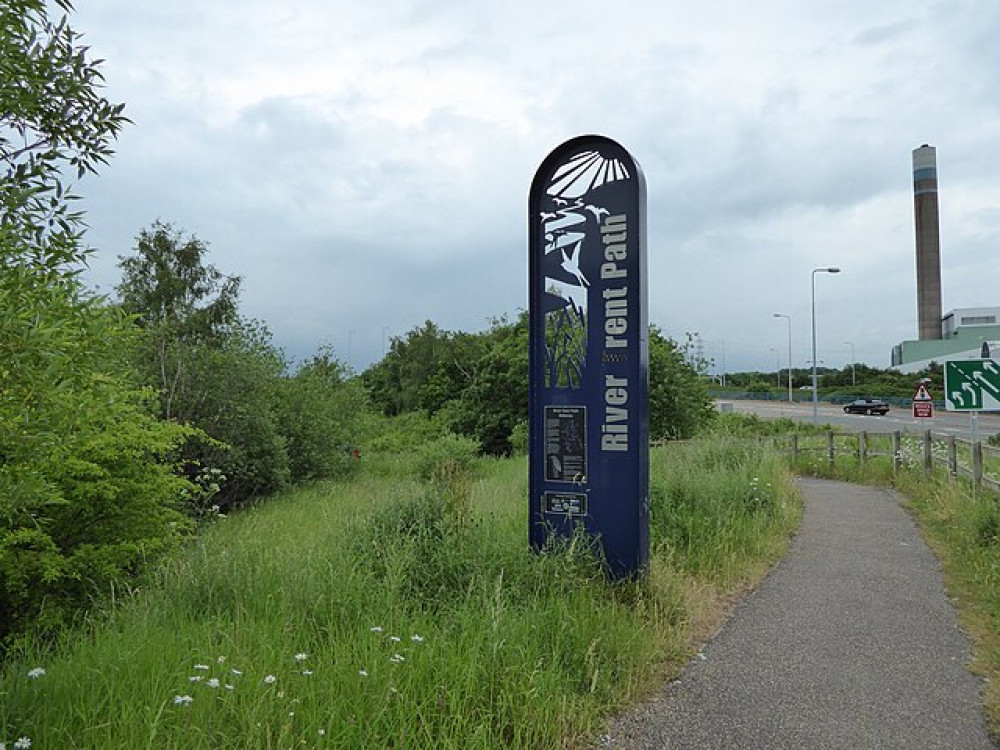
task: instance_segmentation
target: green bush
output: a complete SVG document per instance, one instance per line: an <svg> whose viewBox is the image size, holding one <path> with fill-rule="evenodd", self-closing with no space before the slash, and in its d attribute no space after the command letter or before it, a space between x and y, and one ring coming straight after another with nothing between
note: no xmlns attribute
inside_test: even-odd
<svg viewBox="0 0 1000 750"><path fill-rule="evenodd" d="M346 371L328 349L322 351L301 367L294 377L281 379L278 384L277 418L279 431L285 442L291 479L296 482L341 476L356 466L354 451L358 445L364 413L367 409L366 395L360 383L346 380Z"/></svg>
<svg viewBox="0 0 1000 750"><path fill-rule="evenodd" d="M437 418L432 419L424 412L415 411L401 414L394 417L385 417L381 415L367 415L362 432L361 442L366 450L380 454L412 454L420 446L450 433L448 426Z"/></svg>
<svg viewBox="0 0 1000 750"><path fill-rule="evenodd" d="M716 413L705 382L687 360L687 350L671 339L664 337L656 326L650 326L649 337L649 401L650 437L654 440L666 440L688 439L713 421Z"/></svg>
<svg viewBox="0 0 1000 750"><path fill-rule="evenodd" d="M30 630L39 635L52 634L75 620L96 600L114 590L126 590L148 562L176 546L190 526L180 510L182 497L196 489L171 471L170 458L192 431L153 419L145 395L117 378L96 371L59 382L47 382L43 373L19 373L31 380L32 396L10 381L5 395L21 401L25 408L12 419L10 411L0 407L0 544L0 645ZM8 332L0 319L0 339Z"/></svg>
<svg viewBox="0 0 1000 750"><path fill-rule="evenodd" d="M454 434L447 434L417 446L417 473L420 478L434 482L445 481L454 476L467 475L473 468L477 459L479 447L475 440Z"/></svg>

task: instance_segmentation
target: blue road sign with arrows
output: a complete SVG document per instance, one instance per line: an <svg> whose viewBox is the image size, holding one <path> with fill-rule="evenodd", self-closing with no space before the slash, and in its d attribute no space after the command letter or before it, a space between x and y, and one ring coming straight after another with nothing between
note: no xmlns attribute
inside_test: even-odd
<svg viewBox="0 0 1000 750"><path fill-rule="evenodd" d="M945 403L947 411L1000 411L1000 363L991 359L959 360L945 362Z"/></svg>

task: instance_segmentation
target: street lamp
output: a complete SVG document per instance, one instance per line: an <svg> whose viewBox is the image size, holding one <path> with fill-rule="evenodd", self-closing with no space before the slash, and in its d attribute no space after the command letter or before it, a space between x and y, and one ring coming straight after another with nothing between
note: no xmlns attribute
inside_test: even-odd
<svg viewBox="0 0 1000 750"><path fill-rule="evenodd" d="M789 402L793 402L792 377L792 354L791 343L792 339L791 334L791 317L786 314L774 313L772 317L786 319L788 326L788 396Z"/></svg>
<svg viewBox="0 0 1000 750"><path fill-rule="evenodd" d="M817 272L835 274L840 272L840 268L836 267L822 267L813 269L811 273L811 312L812 334L812 391L813 413L813 423L815 426L818 422L818 402L817 379L816 336L815 288L815 276Z"/></svg>
<svg viewBox="0 0 1000 750"><path fill-rule="evenodd" d="M851 355L852 383L852 388L856 387L855 354L855 349L853 341L843 342L850 347Z"/></svg>

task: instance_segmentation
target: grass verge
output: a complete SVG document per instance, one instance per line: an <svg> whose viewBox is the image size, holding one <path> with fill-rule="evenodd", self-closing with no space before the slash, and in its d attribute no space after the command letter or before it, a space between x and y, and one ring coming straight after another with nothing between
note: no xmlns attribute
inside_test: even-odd
<svg viewBox="0 0 1000 750"><path fill-rule="evenodd" d="M717 626L728 598L762 575L782 551L800 516L797 498L782 459L758 446L721 435L707 440L656 448L652 456L652 558L649 576L642 583L609 584L587 539L574 537L539 554L527 551L525 460L479 461L471 470L450 468L443 481L424 481L383 461L348 481L315 485L274 499L266 505L219 521L149 579L146 586L52 648L26 647L9 658L0 677L0 742L30 737L35 747L276 748L299 747L548 748L576 746L597 733L611 714L651 692L682 665L695 642Z"/></svg>

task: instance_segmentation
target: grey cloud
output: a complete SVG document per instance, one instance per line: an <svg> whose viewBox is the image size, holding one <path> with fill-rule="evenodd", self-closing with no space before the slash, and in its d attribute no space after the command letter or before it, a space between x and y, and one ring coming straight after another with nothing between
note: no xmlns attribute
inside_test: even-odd
<svg viewBox="0 0 1000 750"><path fill-rule="evenodd" d="M917 26L916 19L908 18L890 24L866 28L855 36L852 41L856 44L864 46L880 45L897 40L909 33Z"/></svg>

